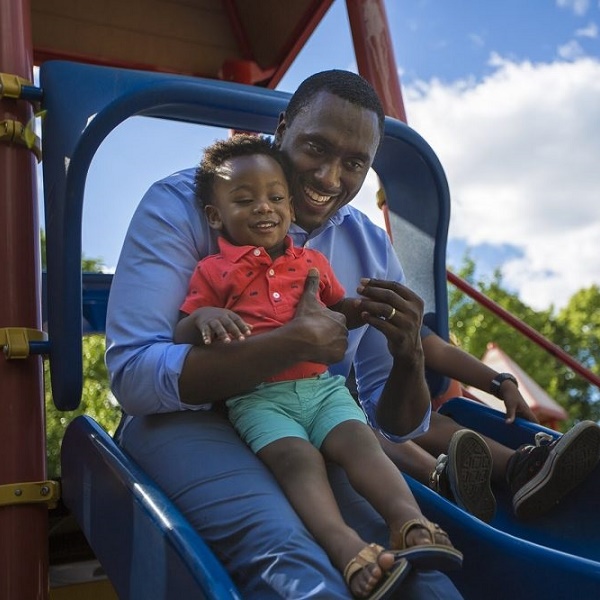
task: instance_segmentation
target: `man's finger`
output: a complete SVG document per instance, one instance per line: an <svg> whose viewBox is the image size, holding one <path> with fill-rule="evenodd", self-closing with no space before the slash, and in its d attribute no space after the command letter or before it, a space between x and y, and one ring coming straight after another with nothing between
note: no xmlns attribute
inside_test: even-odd
<svg viewBox="0 0 600 600"><path fill-rule="evenodd" d="M320 274L317 268L311 268L308 273L305 282L304 292L309 293L315 296L319 289Z"/></svg>

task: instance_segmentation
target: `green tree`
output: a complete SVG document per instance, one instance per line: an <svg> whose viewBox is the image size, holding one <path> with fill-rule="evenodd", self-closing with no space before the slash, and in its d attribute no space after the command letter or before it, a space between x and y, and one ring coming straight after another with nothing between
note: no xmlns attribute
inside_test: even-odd
<svg viewBox="0 0 600 600"><path fill-rule="evenodd" d="M450 329L455 340L464 350L478 357L482 357L489 343L494 342L515 361L569 413L569 420L564 424L565 428L582 419L600 420L600 404L597 388L572 371L533 342L459 290L449 285L449 315ZM599 355L600 335L600 291L597 287L577 292L565 308L556 315L553 307L542 311L536 311L521 301L517 295L505 289L500 271L495 272L491 281L474 280L475 264L468 255L457 275L515 316L539 332L596 374L600 373Z"/></svg>
<svg viewBox="0 0 600 600"><path fill-rule="evenodd" d="M110 391L108 376L104 361L105 341L103 334L85 335L82 342L83 362L83 387L81 404L76 410L68 412L59 411L55 406L52 397L49 368L48 361L44 365L48 473L50 477L54 478L60 475L60 446L66 427L77 415L86 414L93 418L111 434L116 430L120 417L120 411ZM82 271L100 272L103 266L102 261L98 259L82 258ZM42 253L42 268L46 268L45 251L45 237L42 231L41 243Z"/></svg>

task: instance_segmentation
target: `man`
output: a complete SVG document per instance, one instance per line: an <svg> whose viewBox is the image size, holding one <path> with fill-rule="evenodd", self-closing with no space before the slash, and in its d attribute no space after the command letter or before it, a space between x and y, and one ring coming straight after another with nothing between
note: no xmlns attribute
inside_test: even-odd
<svg viewBox="0 0 600 600"><path fill-rule="evenodd" d="M299 88L279 122L275 139L296 170L292 189L297 221L290 231L296 245L315 247L329 258L339 279L349 292L357 287L362 276L372 278L365 293L373 302L367 321L374 326L348 332L341 316L322 307L315 299L316 278L309 278L294 319L276 330L236 343L198 347L172 344L172 334L191 273L200 258L216 251L215 241L194 200L193 170L181 172L153 186L141 202L129 228L112 285L107 322L107 360L113 390L128 417L120 439L122 446L175 502L223 562L246 598L349 598L344 581L302 525L265 467L241 442L224 418L202 409L249 390L280 370L304 360L331 365L332 372L346 376L354 362L361 402L374 426L387 438L397 442L426 431L430 410L419 331L423 308L422 300L405 288L388 282L405 279L385 233L348 205L362 186L383 135L383 110L372 87L356 74L332 70L309 78ZM329 476L344 518L365 538L387 546L387 530L382 520L351 488L342 472L332 465ZM402 598L459 597L451 583L438 573L413 571L402 584ZM389 554L369 571L378 581L389 567Z"/></svg>

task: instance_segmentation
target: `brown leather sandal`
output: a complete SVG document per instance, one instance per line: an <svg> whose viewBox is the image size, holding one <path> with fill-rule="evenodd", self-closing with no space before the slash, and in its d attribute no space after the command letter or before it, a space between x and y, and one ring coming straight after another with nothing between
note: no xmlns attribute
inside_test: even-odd
<svg viewBox="0 0 600 600"><path fill-rule="evenodd" d="M369 596L365 597L369 600L383 600L390 597L395 592L410 570L410 566L406 560L401 559L396 561L390 570L383 573L381 580ZM373 543L366 546L353 558L347 564L343 572L343 577L350 590L350 582L352 578L357 572L366 567L376 564L379 556L382 552L387 551L381 546Z"/></svg>
<svg viewBox="0 0 600 600"><path fill-rule="evenodd" d="M391 543L394 555L397 559L405 558L416 568L446 571L459 569L462 565L463 555L450 543L446 532L437 525L424 518L418 518L407 521L397 533L393 535ZM431 543L407 546L407 534L414 528L422 528L428 532Z"/></svg>

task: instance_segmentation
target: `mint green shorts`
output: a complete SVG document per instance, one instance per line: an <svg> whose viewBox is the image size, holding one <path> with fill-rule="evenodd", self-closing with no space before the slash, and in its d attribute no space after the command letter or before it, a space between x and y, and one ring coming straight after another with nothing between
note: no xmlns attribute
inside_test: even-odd
<svg viewBox="0 0 600 600"><path fill-rule="evenodd" d="M343 377L325 373L317 377L290 381L262 384L253 392L228 399L229 418L239 435L250 447L256 453L269 444L284 437L298 437L309 441L319 450L327 434L340 423L350 420L367 422L364 413L354 400L347 388Z"/></svg>

